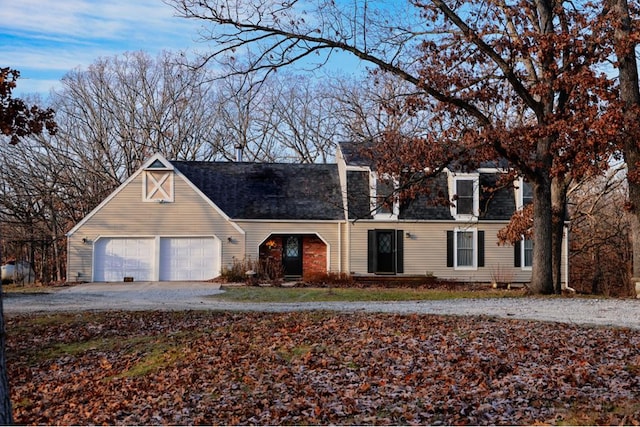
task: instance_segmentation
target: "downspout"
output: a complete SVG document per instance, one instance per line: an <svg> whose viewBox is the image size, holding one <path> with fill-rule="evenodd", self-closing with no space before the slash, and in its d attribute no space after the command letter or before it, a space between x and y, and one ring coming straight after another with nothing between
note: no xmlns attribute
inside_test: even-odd
<svg viewBox="0 0 640 427"><path fill-rule="evenodd" d="M348 220L345 222L346 226L346 241L347 249L346 247L347 257L347 265L348 269L347 273L349 274L353 271L352 269L351 260L352 262L351 255L351 224Z"/></svg>
<svg viewBox="0 0 640 427"><path fill-rule="evenodd" d="M576 289L569 287L569 229L568 224L569 223L565 222L563 235L564 239L563 255L565 267L564 272L564 284L563 289L572 293L576 293Z"/></svg>
<svg viewBox="0 0 640 427"><path fill-rule="evenodd" d="M341 222L337 222L338 230L338 257L339 255L338 264L338 273L342 274L342 262L343 258L342 249L342 239L341 226Z"/></svg>
<svg viewBox="0 0 640 427"><path fill-rule="evenodd" d="M70 276L70 261L69 263L70 256L69 258L70 250L70 242L69 234L66 234L66 250L67 258L65 276L65 282L69 283L71 279Z"/></svg>

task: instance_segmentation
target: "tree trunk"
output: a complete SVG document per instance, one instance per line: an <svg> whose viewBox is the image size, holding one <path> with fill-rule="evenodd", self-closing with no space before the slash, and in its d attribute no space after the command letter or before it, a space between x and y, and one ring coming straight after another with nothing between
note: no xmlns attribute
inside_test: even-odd
<svg viewBox="0 0 640 427"><path fill-rule="evenodd" d="M0 288L0 425L9 425L13 423L11 400L6 359L6 336L3 306L3 292Z"/></svg>
<svg viewBox="0 0 640 427"><path fill-rule="evenodd" d="M628 170L627 174L628 180L630 209L633 216L631 228L631 239L633 250L633 261L632 282L640 281L640 172L639 168L640 152L636 139L637 135L629 130L635 129L639 120L640 96L637 61L635 51L637 43L632 42L632 25L627 0L609 0L609 6L613 15L613 19L616 23L614 37L615 51L618 61L620 89L620 98L624 105L624 123L628 133L624 137L624 155Z"/></svg>
<svg viewBox="0 0 640 427"><path fill-rule="evenodd" d="M532 182L533 190L533 204L534 208L533 223L533 237L534 241L533 252L533 268L530 286L530 292L537 294L553 294L552 244L552 215L551 192L551 179L548 173L546 176L538 176L536 180Z"/></svg>
<svg viewBox="0 0 640 427"><path fill-rule="evenodd" d="M554 177L552 181L551 195L552 201L552 264L553 270L552 272L554 291L557 295L562 292L562 263L563 253L562 249L564 229L564 223L567 213L566 204L568 185L572 179L564 175L563 177Z"/></svg>

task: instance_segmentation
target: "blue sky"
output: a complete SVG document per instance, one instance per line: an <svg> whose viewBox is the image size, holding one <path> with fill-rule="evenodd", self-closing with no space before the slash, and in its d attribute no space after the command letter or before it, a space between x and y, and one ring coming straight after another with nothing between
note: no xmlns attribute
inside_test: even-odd
<svg viewBox="0 0 640 427"><path fill-rule="evenodd" d="M59 87L59 80L69 71L78 67L85 69L99 57L112 56L128 51L144 50L154 56L162 50L180 51L206 48L204 44L197 43L199 23L175 17L173 9L160 0L0 0L0 51L2 55L0 66L18 69L21 74L14 96L23 96L30 93L38 93L46 97L52 87Z"/></svg>
<svg viewBox="0 0 640 427"><path fill-rule="evenodd" d="M0 0L0 51L2 55L0 66L19 70L21 75L13 95L19 97L34 93L46 98L52 88L61 88L60 79L68 72L76 68L85 69L101 57L112 57L128 51L144 51L154 56L163 50L194 52L208 50L206 44L198 41L199 31L206 22L175 17L173 8L160 0ZM361 73L365 68L354 56L336 52L332 57L330 69Z"/></svg>

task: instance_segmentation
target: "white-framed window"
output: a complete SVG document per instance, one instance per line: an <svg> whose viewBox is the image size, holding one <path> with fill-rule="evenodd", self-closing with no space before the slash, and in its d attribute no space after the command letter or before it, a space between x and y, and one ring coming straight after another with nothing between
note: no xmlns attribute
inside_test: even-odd
<svg viewBox="0 0 640 427"><path fill-rule="evenodd" d="M449 173L448 181L449 183L449 192L452 199L451 214L456 220L469 221L473 221L477 220L479 213L480 186L478 173L461 173L459 174Z"/></svg>
<svg viewBox="0 0 640 427"><path fill-rule="evenodd" d="M455 234L455 253L454 251L455 258L454 262L456 268L475 268L476 264L475 259L477 258L476 253L476 235L475 230L457 230Z"/></svg>
<svg viewBox="0 0 640 427"><path fill-rule="evenodd" d="M389 220L397 220L399 213L399 199L397 193L400 184L396 178L385 174L380 176L373 170L370 174L370 186L371 210L374 219Z"/></svg>
<svg viewBox="0 0 640 427"><path fill-rule="evenodd" d="M514 190L516 201L516 209L520 210L525 206L533 202L533 189L531 184L520 177L515 181L514 185L515 191Z"/></svg>
<svg viewBox="0 0 640 427"><path fill-rule="evenodd" d="M477 262L478 258L477 229L473 228L456 228L454 231L454 246L453 250L454 260L453 259L455 269L466 270L474 270L478 267Z"/></svg>
<svg viewBox="0 0 640 427"><path fill-rule="evenodd" d="M485 266L484 254L485 242L485 231L472 227L457 227L452 230L447 230L447 267L452 267L456 270L476 270L481 267Z"/></svg>

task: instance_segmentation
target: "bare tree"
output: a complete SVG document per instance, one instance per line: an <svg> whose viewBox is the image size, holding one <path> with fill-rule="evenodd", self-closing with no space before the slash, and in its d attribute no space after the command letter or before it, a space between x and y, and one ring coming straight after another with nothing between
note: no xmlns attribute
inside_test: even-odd
<svg viewBox="0 0 640 427"><path fill-rule="evenodd" d="M53 144L68 158L73 160L78 168L96 182L101 182L104 188L109 192L137 169L145 158L156 152L162 153L169 158L190 160L214 158L220 150L211 132L211 123L215 121L212 114L217 101L213 96L207 73L203 70L186 67L180 64L181 58L166 52L154 60L143 52L135 52L116 57L99 59L86 70L73 70L63 78L63 88L52 95L52 103L57 112L61 130Z"/></svg>
<svg viewBox="0 0 640 427"><path fill-rule="evenodd" d="M220 101L216 106L215 116L217 120L213 125L213 131L220 150L221 157L228 160L236 160L236 149L241 148L244 161L271 162L278 160L280 156L278 143L271 138L268 131L269 121L265 118L265 112L269 110L271 103L266 90L262 88L266 82L254 80L252 76L235 75L224 79L219 79L215 88Z"/></svg>
<svg viewBox="0 0 640 427"><path fill-rule="evenodd" d="M415 86L393 75L387 74L380 74L371 79L356 80L351 78L335 78L331 84L333 97L337 100L337 108L332 114L336 116L340 122L341 139L351 141L367 141L380 140L384 134L391 130L409 137L419 137L436 130L429 128L429 113L424 111L417 111L409 112L404 109L408 97L415 96Z"/></svg>
<svg viewBox="0 0 640 427"><path fill-rule="evenodd" d="M336 116L334 112L337 108L337 102L332 93L329 85L318 83L308 77L297 75L279 73L276 79L271 79L269 84L263 88L270 100L270 108L262 110L264 126L271 138L276 142L282 145L283 160L298 163L312 163L317 162L326 163L335 152L335 142L339 129Z"/></svg>
<svg viewBox="0 0 640 427"><path fill-rule="evenodd" d="M0 169L0 189L4 195L0 208L5 246L5 254L17 259L24 259L33 265L39 280L43 283L62 280L65 268L65 257L59 256L64 250L64 233L72 224L64 206L68 186L72 184L66 180L66 166L58 157L55 152L47 151L33 137L14 147L0 146L0 154L6 162L4 168Z"/></svg>
<svg viewBox="0 0 640 427"><path fill-rule="evenodd" d="M223 157L229 160L236 159L235 147L242 147L244 161L309 163L328 161L335 151L335 140L339 132L336 116L333 112L337 109L333 88L299 75L284 73L273 74L267 78L258 78L254 75L235 75L231 72L227 77L217 80L215 88L220 100L216 114L215 133L223 152Z"/></svg>
<svg viewBox="0 0 640 427"><path fill-rule="evenodd" d="M170 158L192 160L207 160L215 157L220 150L213 138L211 123L216 121L214 117L216 102L206 71L185 67L179 64L180 57L163 52L155 61L144 53L138 52L112 58L100 59L87 70L73 70L63 79L63 89L52 94L52 102L57 110L58 132L54 135L36 135L11 150L7 147L0 147L7 166L0 171L0 184L3 194L0 204L0 213L5 230L5 241L11 241L12 256L26 256L35 263L39 278L45 283L64 280L65 258L64 234L93 209L133 172L154 152L160 152Z"/></svg>
<svg viewBox="0 0 640 427"><path fill-rule="evenodd" d="M624 209L627 192L625 175L622 171L624 164L602 176L594 177L586 180L570 189L570 200L569 207L572 219L570 228L571 242L570 264L571 284L578 292L626 297L635 295L634 285L630 280L632 250L630 238L631 216Z"/></svg>

